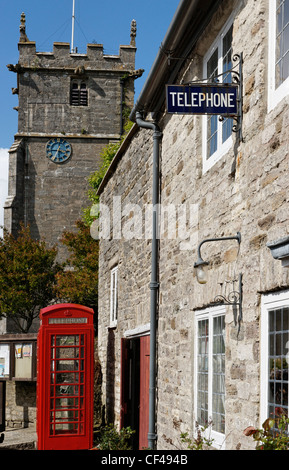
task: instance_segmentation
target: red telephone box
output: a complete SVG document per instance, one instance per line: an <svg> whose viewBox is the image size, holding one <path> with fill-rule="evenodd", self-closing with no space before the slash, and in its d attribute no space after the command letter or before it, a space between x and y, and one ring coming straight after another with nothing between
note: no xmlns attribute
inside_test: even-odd
<svg viewBox="0 0 289 470"><path fill-rule="evenodd" d="M94 339L93 310L83 306L72 304L57 304L41 310L40 314L41 324L38 335L37 344L38 349L37 362L37 426L38 450L81 450L93 448L93 381Z"/></svg>

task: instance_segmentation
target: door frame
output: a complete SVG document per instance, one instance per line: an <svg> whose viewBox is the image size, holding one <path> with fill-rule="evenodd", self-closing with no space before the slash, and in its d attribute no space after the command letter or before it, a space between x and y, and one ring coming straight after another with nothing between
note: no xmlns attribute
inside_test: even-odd
<svg viewBox="0 0 289 470"><path fill-rule="evenodd" d="M135 432L132 442L134 450L140 449L148 447L147 437L148 433L149 399L149 352L150 334L139 335L129 336L121 339L121 392L120 403L121 407L120 420L120 426L121 428L130 426Z"/></svg>

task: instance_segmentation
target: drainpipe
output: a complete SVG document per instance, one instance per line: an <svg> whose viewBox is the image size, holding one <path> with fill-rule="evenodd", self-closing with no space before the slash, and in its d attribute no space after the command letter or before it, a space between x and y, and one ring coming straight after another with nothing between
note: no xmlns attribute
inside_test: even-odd
<svg viewBox="0 0 289 470"><path fill-rule="evenodd" d="M151 293L150 308L150 363L149 386L149 420L148 443L148 447L154 450L157 437L156 432L156 421L155 417L156 411L156 331L157 315L158 293L159 286L158 279L158 215L159 193L159 156L160 142L162 135L158 126L155 123L143 121L141 112L136 112L136 122L140 128L153 129L153 177L152 200L153 207L152 220L152 243L151 266L151 278L150 289Z"/></svg>

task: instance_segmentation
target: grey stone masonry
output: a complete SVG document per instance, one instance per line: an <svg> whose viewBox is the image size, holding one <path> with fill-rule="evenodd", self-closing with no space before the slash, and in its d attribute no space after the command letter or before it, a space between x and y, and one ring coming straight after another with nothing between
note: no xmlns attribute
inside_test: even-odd
<svg viewBox="0 0 289 470"><path fill-rule="evenodd" d="M157 327L157 389L156 414L157 448L165 450L182 448L180 436L183 431L192 436L197 417L196 402L206 406L206 397L200 398L196 373L198 362L197 318L211 307L217 295L225 288L227 280L233 280L240 272L243 276L243 319L240 326L235 324L232 306L225 305L225 328L223 332L225 347L225 373L222 385L224 393L224 421L225 431L220 445L227 450L255 448L255 442L243 434L243 430L250 425L260 427L267 416L264 412L264 396L268 388L268 382L262 380L261 369L269 355L260 329L266 318L261 304L265 294L289 291L289 271L271 255L266 243L287 237L289 232L288 124L289 112L288 78L286 92L280 100L271 104L272 84L270 80L270 40L275 47L276 38L271 36L269 28L277 13L270 17L271 0L222 1L201 33L173 83L180 84L202 79L204 75L204 58L214 51L214 43L226 26L232 22L232 49L234 54L243 53L243 140L233 133L230 145L210 167L203 151L207 144L204 129L210 117L189 115L167 114L164 106L158 117L158 124L163 132L160 160L160 198L162 206L167 211L158 254L159 284ZM116 237L111 227L110 237L100 240L99 323L99 354L102 365L104 403L113 407L115 422L119 421L121 389L120 357L121 341L128 330L133 331L149 322L149 295L151 240L144 232L145 215L144 206L151 203L152 173L152 132L141 128L126 143L117 156L100 194L100 201L110 209L110 214L118 214L122 224L121 236ZM235 240L203 245L203 257L208 262L208 281L205 286L197 283L194 263L197 259L197 246L203 239L236 235L237 231L242 233L240 247ZM113 330L109 329L110 301L110 269L118 263L118 321ZM113 335L114 354L113 375L105 356ZM284 388L284 401L288 403L287 384ZM140 208L142 220L139 216L135 203ZM153 116L147 115L146 120L151 121ZM119 208L112 208L118 200Z"/></svg>
<svg viewBox="0 0 289 470"><path fill-rule="evenodd" d="M103 45L87 44L87 54L71 53L69 43L54 43L53 53L36 52L36 42L19 43L19 61L16 67L19 77L18 91L19 95L19 123L18 134L32 135L46 133L57 134L61 133L72 134L88 134L98 136L114 138L119 138L119 125L121 113L121 86L120 79L126 77L134 72L135 47L129 46L120 46L120 56L104 56ZM86 81L88 90L89 109L85 110L81 107L74 107L70 105L70 84L73 79ZM128 106L133 104L132 78L128 87Z"/></svg>
<svg viewBox="0 0 289 470"><path fill-rule="evenodd" d="M102 44L87 44L87 54L72 53L68 43L54 42L52 52L37 52L36 43L28 39L25 26L25 14L21 15L19 50L19 60L16 65L8 64L7 68L17 74L17 86L12 92L18 94L18 131L15 137L15 142L10 150L9 195L5 205L4 224L9 231L17 233L20 222L30 226L33 237L45 239L49 245L59 244L59 259L65 259L66 253L59 241L64 230L74 230L76 220L80 219L87 204L88 177L99 168L99 154L108 143L118 141L123 133L124 116L127 109L131 109L134 101L134 80L141 72L135 71L135 22L132 23L130 44L120 46L118 55L104 55ZM64 139L71 147L71 154L69 159L62 163L50 160L46 146L51 139Z"/></svg>

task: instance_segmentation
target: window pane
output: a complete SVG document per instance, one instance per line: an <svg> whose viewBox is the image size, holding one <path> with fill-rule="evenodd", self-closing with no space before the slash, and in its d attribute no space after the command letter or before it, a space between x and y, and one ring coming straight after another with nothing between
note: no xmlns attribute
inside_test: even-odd
<svg viewBox="0 0 289 470"><path fill-rule="evenodd" d="M282 329L282 311L281 309L276 311L275 312L275 327L276 331L281 331Z"/></svg>
<svg viewBox="0 0 289 470"><path fill-rule="evenodd" d="M208 320L202 320L198 322L198 357L197 386L198 390L197 411L197 420L200 425L204 425L208 423L208 339L209 341L208 330L209 324Z"/></svg>
<svg viewBox="0 0 289 470"><path fill-rule="evenodd" d="M210 58L207 63L207 76L209 80L209 81L213 81L213 80L218 74L218 50L217 48Z"/></svg>
<svg viewBox="0 0 289 470"><path fill-rule="evenodd" d="M213 319L213 386L212 397L213 429L218 432L223 433L225 432L225 333L225 316L220 316Z"/></svg>
<svg viewBox="0 0 289 470"><path fill-rule="evenodd" d="M284 5L284 25L287 25L289 22L289 0L285 0Z"/></svg>
<svg viewBox="0 0 289 470"><path fill-rule="evenodd" d="M276 61L275 70L276 88L282 84L289 76L289 60L288 56L289 50L289 0L277 2L276 19Z"/></svg>
<svg viewBox="0 0 289 470"><path fill-rule="evenodd" d="M283 80L284 82L288 76L289 78L289 52L284 56L283 61L283 66L282 70ZM289 42L289 39L288 40Z"/></svg>
<svg viewBox="0 0 289 470"><path fill-rule="evenodd" d="M280 407L286 412L288 412L288 348L289 344L288 341L289 337L288 322L289 312L288 308L280 308L269 312L269 352L268 365L269 369L268 400L268 409L269 417L273 417Z"/></svg>
<svg viewBox="0 0 289 470"><path fill-rule="evenodd" d="M289 308L283 308L283 328L286 332L287 331L289 330Z"/></svg>
<svg viewBox="0 0 289 470"><path fill-rule="evenodd" d="M223 40L223 70L222 72L224 73L232 69L232 38L233 26L231 26L231 27L224 37ZM223 80L224 83L231 83L231 73L229 73L224 75Z"/></svg>
<svg viewBox="0 0 289 470"><path fill-rule="evenodd" d="M233 123L233 119L229 118L225 118L222 124L222 142L224 143L232 134Z"/></svg>
<svg viewBox="0 0 289 470"><path fill-rule="evenodd" d="M212 116L208 117L208 130L207 151L207 158L209 158L213 153L217 151L218 143L218 116L213 115L215 116Z"/></svg>
<svg viewBox="0 0 289 470"><path fill-rule="evenodd" d="M118 295L117 290L117 267L116 267L112 269L111 274L111 290L110 295L111 299L110 312L110 322L114 324L117 320L117 299Z"/></svg>
<svg viewBox="0 0 289 470"><path fill-rule="evenodd" d="M207 123L207 159L214 153L217 151L218 139L218 116L209 116ZM218 49L216 49L209 59L207 63L207 77L210 82L214 80L218 75Z"/></svg>
<svg viewBox="0 0 289 470"><path fill-rule="evenodd" d="M233 27L232 25L226 34L223 39L223 73L232 70L232 39ZM232 134L233 120L229 118L225 118L222 124L222 143L224 143ZM223 83L231 83L233 79L230 72L223 76Z"/></svg>

